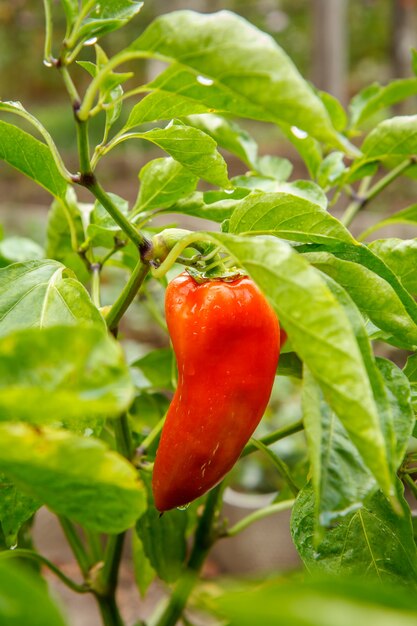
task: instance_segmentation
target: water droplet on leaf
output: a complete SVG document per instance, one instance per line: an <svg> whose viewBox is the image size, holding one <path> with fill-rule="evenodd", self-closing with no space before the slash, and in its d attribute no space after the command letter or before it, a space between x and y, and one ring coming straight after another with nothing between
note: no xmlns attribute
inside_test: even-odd
<svg viewBox="0 0 417 626"><path fill-rule="evenodd" d="M184 511L188 509L190 505L190 503L180 506L177 507L177 510Z"/></svg>
<svg viewBox="0 0 417 626"><path fill-rule="evenodd" d="M213 79L200 75L198 76L197 77L197 82L205 86L209 86L213 85L214 81Z"/></svg>
<svg viewBox="0 0 417 626"><path fill-rule="evenodd" d="M43 62L44 66L49 67L47 68L53 67L53 63L48 59L44 59Z"/></svg>
<svg viewBox="0 0 417 626"><path fill-rule="evenodd" d="M291 131L294 136L300 139L304 139L307 138L308 134L308 133L301 129L296 126L291 126Z"/></svg>
<svg viewBox="0 0 417 626"><path fill-rule="evenodd" d="M97 41L97 37L93 37L85 41L83 45L85 46L89 46L94 45Z"/></svg>

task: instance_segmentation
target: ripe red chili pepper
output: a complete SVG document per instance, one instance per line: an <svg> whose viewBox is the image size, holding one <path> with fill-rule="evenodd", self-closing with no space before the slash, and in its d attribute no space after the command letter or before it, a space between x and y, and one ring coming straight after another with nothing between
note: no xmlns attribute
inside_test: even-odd
<svg viewBox="0 0 417 626"><path fill-rule="evenodd" d="M280 330L277 317L262 293L249 277L240 277L230 282L217 279L198 284L188 273L183 273L168 285L165 303L167 323L178 365L178 386L168 411L155 461L152 484L156 508L161 511L186 505L216 485L234 465L261 418L268 403L278 363Z"/></svg>

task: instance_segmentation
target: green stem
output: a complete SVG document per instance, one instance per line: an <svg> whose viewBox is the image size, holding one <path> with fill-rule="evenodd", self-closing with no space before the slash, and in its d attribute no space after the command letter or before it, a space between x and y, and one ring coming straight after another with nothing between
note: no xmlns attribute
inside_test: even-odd
<svg viewBox="0 0 417 626"><path fill-rule="evenodd" d="M67 41L65 42L68 49L72 49L76 44L77 39L79 30L85 17L87 17L89 13L94 6L97 0L90 0L85 3L79 13L71 34Z"/></svg>
<svg viewBox="0 0 417 626"><path fill-rule="evenodd" d="M403 480L408 486L412 492L415 498L416 500L417 498L417 486L415 482L412 477L408 474L404 474L402 477Z"/></svg>
<svg viewBox="0 0 417 626"><path fill-rule="evenodd" d="M402 162L396 167L391 170L387 175L382 178L374 185L369 190L366 195L366 202L368 202L375 197L384 189L403 173L412 165L416 162L415 157L410 157Z"/></svg>
<svg viewBox="0 0 417 626"><path fill-rule="evenodd" d="M16 549L0 552L0 560L11 558L27 558L39 562L47 567L68 587L72 590L78 593L87 593L92 590L85 584L81 585L76 583L64 574L61 570L45 557L29 549Z"/></svg>
<svg viewBox="0 0 417 626"><path fill-rule="evenodd" d="M340 221L347 227L351 224L353 220L359 211L363 209L368 200L366 193L371 181L371 177L365 177L361 183L358 193L353 201L349 204L342 217Z"/></svg>
<svg viewBox="0 0 417 626"><path fill-rule="evenodd" d="M121 319L135 297L150 269L149 265L142 263L142 261L138 261L138 262L125 286L117 299L112 306L106 318L107 325L110 331L114 331L116 330Z"/></svg>
<svg viewBox="0 0 417 626"><path fill-rule="evenodd" d="M76 559L82 573L85 578L88 576L90 565L89 559L78 533L72 523L66 518L62 516L58 516L59 521L68 542Z"/></svg>
<svg viewBox="0 0 417 626"><path fill-rule="evenodd" d="M97 181L93 175L90 176L88 171L86 177L81 176L80 183L88 188L95 197L107 211L125 234L137 247L142 255L149 251L151 244L149 240L140 232L134 226L121 212L109 196Z"/></svg>
<svg viewBox="0 0 417 626"><path fill-rule="evenodd" d="M96 532L88 529L84 529L84 531L89 548L89 552L90 552L93 564L99 563L103 558L103 547L101 542L100 535Z"/></svg>
<svg viewBox="0 0 417 626"><path fill-rule="evenodd" d="M108 597L95 596L98 604L102 620L104 626L124 626L124 623L121 617L114 597L106 598Z"/></svg>
<svg viewBox="0 0 417 626"><path fill-rule="evenodd" d="M291 499L273 504L255 511L238 522L226 531L222 536L227 537L235 536L244 530L253 523L276 513L286 510L291 509L295 503L295 499Z"/></svg>
<svg viewBox="0 0 417 626"><path fill-rule="evenodd" d="M94 105L94 102L101 85L103 81L110 72L121 64L132 60L144 58L156 58L163 61L170 61L167 58L152 51L141 51L125 51L118 54L111 58L107 64L99 71L90 84L86 91L82 105L79 112L79 118L83 120L87 120Z"/></svg>
<svg viewBox="0 0 417 626"><path fill-rule="evenodd" d="M155 426L140 444L140 448L145 454L147 450L157 438L162 430L163 425L165 421L165 417L161 418Z"/></svg>
<svg viewBox="0 0 417 626"><path fill-rule="evenodd" d="M79 119L77 112L76 114L77 142L81 176L83 181L89 180L92 174L90 159L90 152L88 130L88 123Z"/></svg>
<svg viewBox="0 0 417 626"><path fill-rule="evenodd" d="M45 33L44 56L44 60L45 64L50 65L54 65L56 61L53 56L52 51L53 28L52 11L52 4L51 0L43 0L45 15Z"/></svg>
<svg viewBox="0 0 417 626"><path fill-rule="evenodd" d="M299 420L299 421L272 432L265 436L258 439L258 441L267 446L289 436L298 432L302 431L304 428L303 420ZM257 445L251 440L245 447L240 457L244 457L254 452L258 449Z"/></svg>
<svg viewBox="0 0 417 626"><path fill-rule="evenodd" d="M252 438L251 440L258 449L263 452L269 457L276 468L281 475L286 481L288 485L294 496L297 496L299 492L299 489L292 479L289 469L286 463L281 459L271 450L260 441Z"/></svg>
<svg viewBox="0 0 417 626"><path fill-rule="evenodd" d="M195 538L192 550L185 571L178 581L166 605L156 611L148 623L148 626L175 626L181 615L187 603L189 597L198 579L201 568L214 541L214 537L213 524L215 519L222 490L221 484L209 492L203 513L201 517L195 534Z"/></svg>
<svg viewBox="0 0 417 626"><path fill-rule="evenodd" d="M74 83L66 66L62 65L59 67L64 84L70 97L73 108L75 109L80 106L81 99Z"/></svg>
<svg viewBox="0 0 417 626"><path fill-rule="evenodd" d="M406 159L377 182L369 189L370 177L366 177L362 182L358 195L354 201L348 206L341 220L341 221L345 226L349 226L358 212L363 209L365 205L378 195L388 186L411 166L416 162L415 156Z"/></svg>
<svg viewBox="0 0 417 626"><path fill-rule="evenodd" d="M100 287L100 276L101 266L97 263L93 263L91 267L92 269L92 283L91 287L92 289L92 300L94 304L97 308L101 308Z"/></svg>

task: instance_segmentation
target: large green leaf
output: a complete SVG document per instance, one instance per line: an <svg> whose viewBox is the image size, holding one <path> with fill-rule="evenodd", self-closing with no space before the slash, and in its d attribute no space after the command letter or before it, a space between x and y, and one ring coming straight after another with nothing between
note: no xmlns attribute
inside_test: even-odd
<svg viewBox="0 0 417 626"><path fill-rule="evenodd" d="M115 247L117 241L122 242L126 240L126 236L121 232L120 227L109 214L107 210L102 206L100 202L95 201L94 208L89 217L89 223L87 227L87 237L91 240L92 245L111 249ZM110 193L109 196L120 212L125 216L127 216L129 208L128 202L116 194Z"/></svg>
<svg viewBox="0 0 417 626"><path fill-rule="evenodd" d="M282 576L275 579L270 577L263 583L240 583L237 589L224 588L211 596L208 606L215 608L219 618L230 626L252 626L258 623L267 626L415 626L417 619L413 594L399 587L390 585L374 584L368 581L331 577L295 577L284 580Z"/></svg>
<svg viewBox="0 0 417 626"><path fill-rule="evenodd" d="M95 328L56 326L44 329L30 329L18 331L0 339L0 420L22 420L40 424L73 420L82 424L87 418L115 417L128 408L133 398L133 385L120 346L103 331Z"/></svg>
<svg viewBox="0 0 417 626"><path fill-rule="evenodd" d="M417 305L385 263L364 246L342 245L328 249L320 246L311 247L311 252L306 248L306 258L316 267L327 274L344 287L360 309L369 317L376 326L397 338L405 344L411 347L417 345Z"/></svg>
<svg viewBox="0 0 417 626"><path fill-rule="evenodd" d="M300 492L292 513L291 529L294 542L304 562L309 570L317 570L335 574L355 574L392 583L406 584L416 588L417 582L417 550L414 542L410 510L399 492L398 497L401 503L401 511L396 514L380 491L376 492L363 507L342 519L334 528L327 530L324 538L318 546L314 542L314 499L312 487L307 486Z"/></svg>
<svg viewBox="0 0 417 626"><path fill-rule="evenodd" d="M149 85L149 89L175 93L208 106L216 112L226 111L239 116L297 126L313 136L325 141L336 142L337 138L326 109L320 99L300 75L290 59L269 35L263 33L235 14L225 11L208 15L199 14L191 11L179 11L157 18L138 39L127 49L133 52L145 51L171 63L170 67Z"/></svg>
<svg viewBox="0 0 417 626"><path fill-rule="evenodd" d="M195 175L215 185L226 188L230 188L230 183L228 179L226 162L217 150L217 144L211 137L199 129L180 123L173 123L164 128L156 128L141 134L139 136L155 144L161 148Z"/></svg>
<svg viewBox="0 0 417 626"><path fill-rule="evenodd" d="M328 213L319 205L299 196L295 196L290 193L270 193L254 192L241 200L231 217L229 225L229 232L238 233L253 231L258 232L269 232L282 238L295 241L325 243L354 242L348 230L335 218Z"/></svg>
<svg viewBox="0 0 417 626"><path fill-rule="evenodd" d="M35 512L39 509L41 503L38 501L17 489L11 480L4 474L0 473L0 521L6 544L10 547L17 544L17 536L20 529L23 524L32 517Z"/></svg>
<svg viewBox="0 0 417 626"><path fill-rule="evenodd" d="M344 425L366 464L387 493L392 489L392 481L382 427L365 364L349 319L344 310L319 273L307 263L305 259L284 242L272 237L245 238L223 234L210 235L213 241L218 241L249 274L266 294L288 334L295 351L307 365L322 388L325 397Z"/></svg>
<svg viewBox="0 0 417 626"><path fill-rule="evenodd" d="M184 198L180 199L165 210L164 212L171 213L177 213L205 219L220 223L230 217L242 198L242 194L235 192L229 196L222 193L220 198L213 192L195 192ZM248 193L245 189L243 194L245 197Z"/></svg>
<svg viewBox="0 0 417 626"><path fill-rule="evenodd" d="M146 507L146 498L144 489L133 466L116 452L109 451L104 443L96 439L80 437L63 430L41 429L23 424L0 424L0 467L15 483L23 491L45 504L57 514L64 515L90 529L107 533L119 533L133 526Z"/></svg>
<svg viewBox="0 0 417 626"><path fill-rule="evenodd" d="M0 562L0 626L65 626L66 624L58 608L52 601L43 582L34 573L10 563L10 558L7 562Z"/></svg>
<svg viewBox="0 0 417 626"><path fill-rule="evenodd" d="M417 262L417 239L408 239L391 238L373 241L369 245L370 250L384 261L384 262L394 273L398 277L402 284L409 292L415 296L417 295L417 274L416 270Z"/></svg>
<svg viewBox="0 0 417 626"><path fill-rule="evenodd" d="M0 289L3 295L0 305L0 337L20 328L38 327L42 328L59 324L74 325L81 323L92 324L104 330L104 321L100 314L91 301L90 297L85 289L62 264L52 260L44 260L13 264L5 268L0 269Z"/></svg>
<svg viewBox="0 0 417 626"><path fill-rule="evenodd" d="M11 124L0 120L0 158L30 178L43 187L53 195L58 198L65 198L67 187L67 182L58 169L49 147L29 134L17 127Z"/></svg>
<svg viewBox="0 0 417 626"><path fill-rule="evenodd" d="M139 175L140 183L140 188L138 198L134 208L134 212L165 208L170 206L183 197L193 192L197 184L198 178L190 170L180 163L171 158L160 158L148 162L141 170Z"/></svg>

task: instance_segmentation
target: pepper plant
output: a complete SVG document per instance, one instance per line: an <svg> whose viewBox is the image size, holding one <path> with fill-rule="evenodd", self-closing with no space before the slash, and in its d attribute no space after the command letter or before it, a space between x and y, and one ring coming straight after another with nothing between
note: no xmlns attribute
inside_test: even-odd
<svg viewBox="0 0 417 626"><path fill-rule="evenodd" d="M417 78L396 80L385 86L374 83L352 98L347 112L335 98L310 86L275 40L232 13L199 14L185 9L162 16L141 31L140 3L129 0L45 0L45 71L58 72L69 98L68 115L73 115L79 162L77 169L70 170L48 130L20 102L0 102L0 158L51 193L45 252L30 241L7 236L0 243L0 513L2 550L0 554L0 624L62 626L65 622L39 582L40 568L48 568L75 592L94 594L105 626L124 624L116 598L119 568L125 536L133 537L136 576L142 595L156 576L167 583L168 595L148 621L155 626L192 623L186 610L206 557L215 541L225 541L261 518L291 507L293 541L306 567L305 574L232 589L213 584L214 594L193 594L192 602L229 624L330 625L383 623L405 626L416 622L417 557L411 510L404 496L404 487L416 498L415 398L417 382L416 239L375 238L374 232L389 224L417 225L417 204L400 209L354 237L349 227L361 211L377 206L378 198L399 177L405 186L416 174L417 116L389 116L389 107L417 93ZM220 514L224 481L185 510L170 510L160 516L153 503L150 478L163 421L140 414L141 398L149 396L162 417L176 383L171 349L156 350L129 364L120 343L123 317L139 293L139 306L150 308L164 327L163 314L154 295L163 293L168 277L185 270L202 280L226 279L238 271L249 276L268 299L288 337L279 357L277 386L285 375L301 380L302 419L247 443L242 457L261 449L288 484L271 504L230 527ZM139 191L133 206L114 194L100 173L102 161L127 141L156 145L165 155L151 160L139 171ZM74 581L36 550L29 537L33 518L43 504L57 516L80 569L80 579ZM255 139L238 124L243 119L278 127L283 142L290 142L304 162L309 179L295 180L289 160L259 153ZM296 477L270 445L304 429L309 460L307 469ZM109 59L100 39L135 18L140 36ZM149 83L138 84L137 60L160 60L164 67ZM211 221L213 227L188 231L175 225L178 215ZM110 272L119 293L102 307L102 289ZM66 31L62 42L54 28L54 11L65 13ZM75 63L91 78L83 93L73 78ZM240 174L230 178L224 151L240 162ZM173 228L155 227L154 216L169 215ZM98 145L91 145L92 130L103 133ZM392 360L374 355L385 346ZM198 377L205 378L203 353Z"/></svg>

